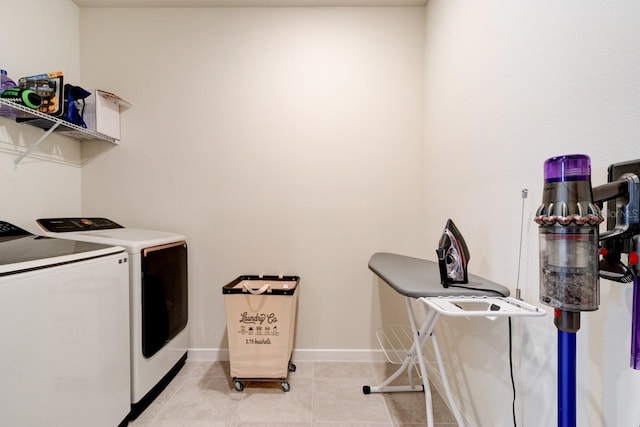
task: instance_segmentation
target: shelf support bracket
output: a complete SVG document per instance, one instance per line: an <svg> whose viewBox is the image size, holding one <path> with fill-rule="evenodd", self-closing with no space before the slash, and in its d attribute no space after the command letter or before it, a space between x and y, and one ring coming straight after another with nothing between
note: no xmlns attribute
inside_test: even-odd
<svg viewBox="0 0 640 427"><path fill-rule="evenodd" d="M55 122L52 127L48 130L34 143L24 152L18 157L14 160L14 165L16 165L36 148L52 133L56 130L55 129L61 124L59 122Z"/></svg>

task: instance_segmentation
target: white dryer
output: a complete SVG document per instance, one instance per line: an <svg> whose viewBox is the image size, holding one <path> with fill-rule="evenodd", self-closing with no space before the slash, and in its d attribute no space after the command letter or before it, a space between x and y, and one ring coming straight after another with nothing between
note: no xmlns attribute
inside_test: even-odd
<svg viewBox="0 0 640 427"><path fill-rule="evenodd" d="M55 426L83 427L90 426L112 427L126 424L130 408L130 390L128 258L124 248L35 236L6 222L0 221L0 419L1 425L28 427Z"/></svg>
<svg viewBox="0 0 640 427"><path fill-rule="evenodd" d="M36 220L47 236L97 243L123 246L129 255L131 338L131 419L135 419L160 393L183 366L187 357L188 343L188 306L187 245L185 236L172 233L124 227L106 218L50 218Z"/></svg>

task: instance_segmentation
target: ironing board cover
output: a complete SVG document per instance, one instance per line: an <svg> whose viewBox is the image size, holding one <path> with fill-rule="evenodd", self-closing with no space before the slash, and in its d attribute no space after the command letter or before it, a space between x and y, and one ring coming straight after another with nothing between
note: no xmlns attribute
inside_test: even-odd
<svg viewBox="0 0 640 427"><path fill-rule="evenodd" d="M444 289L440 281L439 265L435 262L391 253L375 253L369 261L369 268L397 292L405 296L417 298L422 297L467 296L497 296L497 292L505 296L509 296L510 292L508 288L471 274L468 275L469 283L461 285L466 288L449 287Z"/></svg>

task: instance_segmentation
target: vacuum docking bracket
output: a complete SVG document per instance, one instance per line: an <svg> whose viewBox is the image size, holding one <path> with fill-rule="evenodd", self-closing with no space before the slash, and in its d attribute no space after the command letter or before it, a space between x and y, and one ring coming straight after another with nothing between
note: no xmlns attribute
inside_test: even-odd
<svg viewBox="0 0 640 427"><path fill-rule="evenodd" d="M600 234L601 247L600 251L599 272L600 277L620 283L630 283L637 274L638 256L633 247L633 237L640 234L640 160L611 164L608 169L608 183L594 188L594 198L601 207L605 201L607 205L607 230ZM622 262L621 257L622 253L628 254L628 265Z"/></svg>
<svg viewBox="0 0 640 427"><path fill-rule="evenodd" d="M640 159L610 165L608 169L608 183L598 187L594 188L594 198L601 204L607 202L607 230L600 235L601 247L600 251L599 272L600 277L620 283L628 283L633 282L633 299L631 315L631 338L630 367L636 370L640 370L640 276L639 257L640 245ZM620 258L623 253L628 254L626 265Z"/></svg>

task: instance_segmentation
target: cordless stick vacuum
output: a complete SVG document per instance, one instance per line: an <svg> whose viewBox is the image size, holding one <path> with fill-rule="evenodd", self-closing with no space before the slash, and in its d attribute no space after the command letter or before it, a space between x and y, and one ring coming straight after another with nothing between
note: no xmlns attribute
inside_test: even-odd
<svg viewBox="0 0 640 427"><path fill-rule="evenodd" d="M555 324L558 329L558 427L576 427L576 372L575 368L576 348L576 334L580 326L580 312L596 310L599 304L599 288L598 277L625 284L633 282L633 300L631 316L631 342L630 365L633 369L640 370L640 243L640 159L610 165L608 169L608 183L592 188L590 181L590 159L584 155L572 155L550 158L545 163L543 201L536 214L534 221L540 225L540 301L555 308ZM598 224L603 221L599 208L607 201L607 230L598 235ZM620 260L623 253L628 254L627 265ZM598 250L598 241L603 244Z"/></svg>
<svg viewBox="0 0 640 427"><path fill-rule="evenodd" d="M590 158L585 155L568 155L547 159L544 164L544 180L543 201L536 213L534 220L539 225L540 249L540 301L554 308L554 322L558 330L558 427L576 427L576 334L580 327L580 312L597 310L599 304L598 251L599 233L598 226L603 220L599 207L594 204L590 176Z"/></svg>

